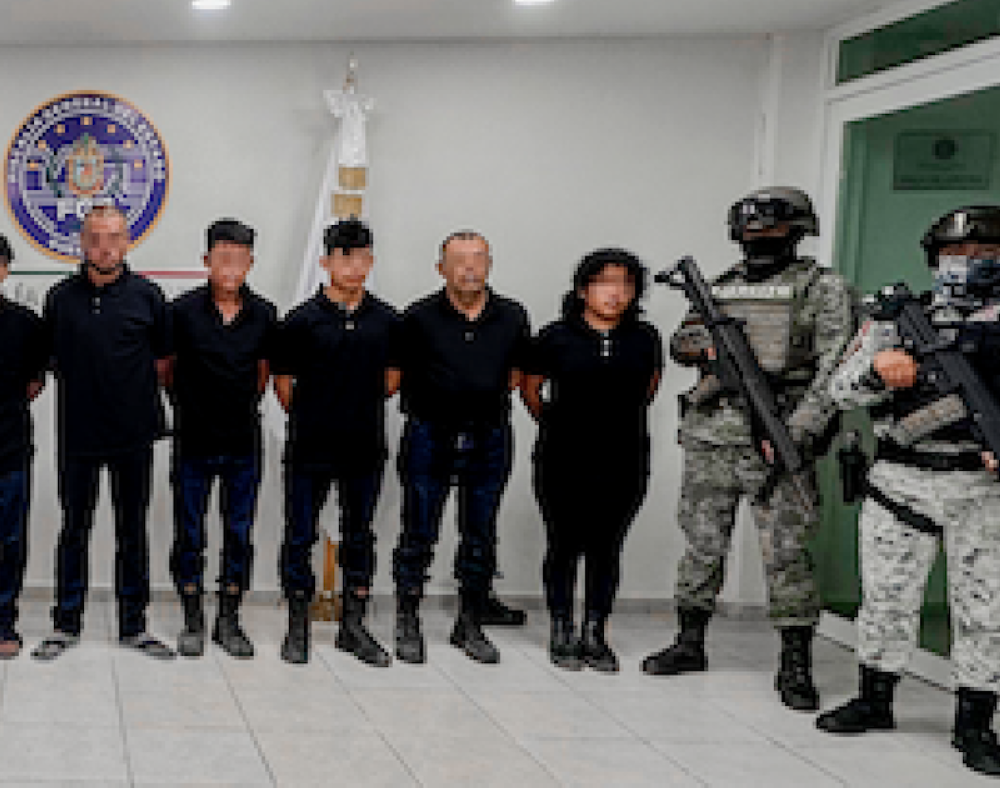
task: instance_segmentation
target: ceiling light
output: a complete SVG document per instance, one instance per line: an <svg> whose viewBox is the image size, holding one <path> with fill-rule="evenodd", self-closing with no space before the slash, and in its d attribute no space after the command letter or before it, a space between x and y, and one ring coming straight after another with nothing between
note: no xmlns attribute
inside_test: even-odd
<svg viewBox="0 0 1000 788"><path fill-rule="evenodd" d="M228 8L231 4L231 0L192 0L192 8L196 10L205 11L220 10Z"/></svg>
<svg viewBox="0 0 1000 788"><path fill-rule="evenodd" d="M532 5L543 5L548 4L554 2L554 0L514 0L515 5L523 5L527 6Z"/></svg>

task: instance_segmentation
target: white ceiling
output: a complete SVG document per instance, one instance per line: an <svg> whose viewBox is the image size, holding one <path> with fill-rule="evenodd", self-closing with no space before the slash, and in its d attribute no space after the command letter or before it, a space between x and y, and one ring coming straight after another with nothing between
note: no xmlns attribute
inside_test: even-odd
<svg viewBox="0 0 1000 788"><path fill-rule="evenodd" d="M549 6L515 6L512 0L233 0L230 10L215 12L194 12L188 0L0 0L0 44L70 44L202 41L421 39L540 37L659 37L739 35L824 28L870 10L890 4L888 0L558 0Z"/></svg>

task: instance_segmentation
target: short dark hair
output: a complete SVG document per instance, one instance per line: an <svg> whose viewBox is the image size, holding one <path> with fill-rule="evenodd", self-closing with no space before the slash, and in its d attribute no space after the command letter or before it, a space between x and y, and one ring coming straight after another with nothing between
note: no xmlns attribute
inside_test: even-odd
<svg viewBox="0 0 1000 788"><path fill-rule="evenodd" d="M642 312L639 302L647 290L648 271L637 256L625 250L617 248L607 248L596 250L586 255L578 265L574 273L571 290L564 296L562 308L563 318L580 317L584 310L584 303L578 292L587 288L607 267L618 266L626 269L627 275L633 284L635 292L632 301L622 315L622 321L638 319Z"/></svg>
<svg viewBox="0 0 1000 788"><path fill-rule="evenodd" d="M251 227L235 219L229 218L223 218L212 223L206 231L206 247L209 252L219 243L230 243L245 247L252 251L254 246L256 233Z"/></svg>
<svg viewBox="0 0 1000 788"><path fill-rule="evenodd" d="M451 233L445 238L440 247L440 258L443 259L447 248L452 241L459 240L480 240L490 249L489 243L483 234L477 231L469 229L462 229Z"/></svg>
<svg viewBox="0 0 1000 788"><path fill-rule="evenodd" d="M365 249L373 246L373 234L370 228L362 221L354 217L340 221L333 225L327 227L324 232L324 245L326 255L331 255L338 249L346 254L355 249Z"/></svg>
<svg viewBox="0 0 1000 788"><path fill-rule="evenodd" d="M9 265L14 259L14 254L9 242L4 235L0 234L0 264Z"/></svg>

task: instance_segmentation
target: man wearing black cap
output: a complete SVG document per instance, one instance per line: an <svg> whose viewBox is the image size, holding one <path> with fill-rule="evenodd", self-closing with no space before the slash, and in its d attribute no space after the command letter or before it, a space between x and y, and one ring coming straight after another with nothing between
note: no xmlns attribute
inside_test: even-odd
<svg viewBox="0 0 1000 788"><path fill-rule="evenodd" d="M124 260L130 239L126 215L115 206L98 206L85 217L81 231L83 262L79 270L54 286L45 298L44 319L57 385L59 498L64 513L56 560L57 590L53 611L54 633L38 646L32 655L41 660L53 660L80 640L88 581L88 554L101 468L106 466L110 475L116 541L115 574L120 644L156 658L172 658L175 652L145 630L150 591L147 521L153 458L152 443L164 434L164 415L158 387L170 349L169 312L159 286L132 272Z"/></svg>
<svg viewBox="0 0 1000 788"><path fill-rule="evenodd" d="M397 588L396 654L400 659L413 663L425 662L425 646L417 611L439 533L444 505L453 484L458 488L458 524L461 538L454 571L460 585L461 609L449 641L476 662L498 663L499 651L481 630L490 595L490 586L496 567L496 520L500 501L512 468L511 390L518 386L530 332L527 314L520 304L496 294L486 285L492 261L489 244L479 232L461 231L451 234L442 244L438 269L446 283L443 289L411 305L403 316L398 354L402 376L402 403L407 420L399 454L399 471L403 489L402 528L394 556L394 577Z"/></svg>
<svg viewBox="0 0 1000 788"><path fill-rule="evenodd" d="M30 466L32 453L31 424L28 405L41 389L47 359L41 320L33 312L8 300L0 292L0 659L11 659L19 654L22 642L16 628L18 613L17 603L22 586L27 553L27 521L30 497ZM8 276L13 252L6 238L0 234L0 286Z"/></svg>
<svg viewBox="0 0 1000 788"><path fill-rule="evenodd" d="M387 454L385 434L385 400L397 390L400 376L390 353L400 318L394 309L365 290L365 283L374 263L372 231L362 222L352 218L327 228L324 236L325 254L320 261L330 283L289 314L282 325L274 365L276 393L289 416L285 464L285 535L280 557L281 582L289 605L289 629L280 651L283 659L296 665L309 659L309 602L316 588L310 553L318 538L318 519L332 487L336 488L341 511L342 543L339 558L343 573L343 614L335 646L376 667L387 667L392 659L363 624L375 566L375 536L372 526Z"/></svg>
<svg viewBox="0 0 1000 788"><path fill-rule="evenodd" d="M240 625L238 614L242 596L249 589L253 554L252 531L261 476L262 446L259 405L268 380L270 350L277 322L276 306L251 290L244 282L253 264L254 229L234 219L220 219L207 228L205 264L208 269L208 283L177 298L172 305L173 351L168 377L175 415L173 470L175 537L170 566L184 611L184 628L178 639L178 652L185 656L198 657L204 652L205 624L202 604L206 513L214 478L220 479L223 532L217 614L212 639L234 658L253 657L254 647Z"/></svg>

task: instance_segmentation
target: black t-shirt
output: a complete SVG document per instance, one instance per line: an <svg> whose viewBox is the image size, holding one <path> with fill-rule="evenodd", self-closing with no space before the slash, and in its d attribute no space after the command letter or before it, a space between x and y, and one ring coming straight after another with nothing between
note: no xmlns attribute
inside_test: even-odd
<svg viewBox="0 0 1000 788"><path fill-rule="evenodd" d="M94 286L82 270L53 285L46 297L44 316L58 387L57 401L59 445L61 454L98 456L133 451L164 435L164 414L158 388L155 362L170 355L171 334L167 304L160 288L154 283L130 271L127 265L115 282L99 288Z"/></svg>
<svg viewBox="0 0 1000 788"><path fill-rule="evenodd" d="M350 312L332 301L320 290L316 295L290 312L281 326L272 367L274 374L294 376L295 382L289 418L285 461L297 466L323 466L344 470L377 466L386 458L385 419L385 371L397 365L390 355L400 315L390 306L367 292L354 312Z"/></svg>
<svg viewBox="0 0 1000 788"><path fill-rule="evenodd" d="M47 360L42 320L31 311L0 296L0 476L23 467L31 451L31 423L27 390L30 381L42 379Z"/></svg>
<svg viewBox="0 0 1000 788"><path fill-rule="evenodd" d="M509 417L510 407L509 381L512 369L522 369L530 341L530 329L527 313L520 304L490 291L486 305L477 319L470 320L453 306L443 289L409 306L404 313L397 354L402 372L402 406L406 414L435 423L462 428L502 423Z"/></svg>
<svg viewBox="0 0 1000 788"><path fill-rule="evenodd" d="M182 456L247 455L260 451L259 363L270 359L277 323L277 310L273 304L244 286L241 291L242 304L239 312L229 323L225 322L212 297L210 285L203 285L177 298L171 305L173 334L174 368L172 398L175 414L175 445Z"/></svg>
<svg viewBox="0 0 1000 788"><path fill-rule="evenodd" d="M578 317L555 321L544 327L534 341L525 372L546 377L549 386L540 421L539 449L557 456L591 463L598 454L614 459L641 458L649 451L648 426L649 388L654 375L662 369L663 355L661 339L656 329L644 321L628 320L608 332L598 332Z"/></svg>

